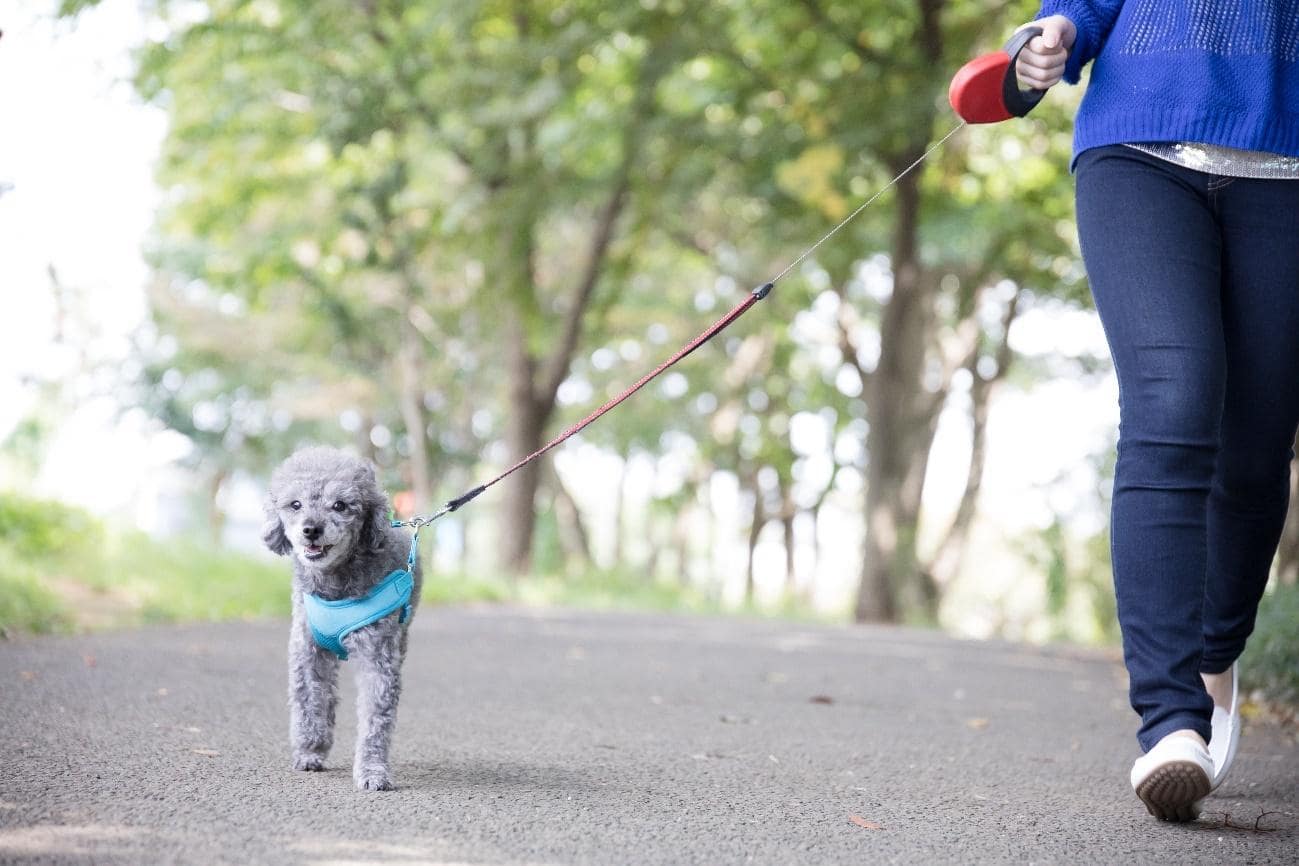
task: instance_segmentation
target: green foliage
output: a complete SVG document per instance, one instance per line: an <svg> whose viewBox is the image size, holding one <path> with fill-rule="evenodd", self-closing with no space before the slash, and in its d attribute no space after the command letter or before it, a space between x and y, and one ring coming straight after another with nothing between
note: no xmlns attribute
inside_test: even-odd
<svg viewBox="0 0 1299 866"><path fill-rule="evenodd" d="M56 502L33 499L0 491L0 635L16 632L40 633L64 630L71 626L72 619L60 597L51 587L67 568L98 562L104 536L102 526L86 512Z"/></svg>
<svg viewBox="0 0 1299 866"><path fill-rule="evenodd" d="M173 622L283 616L289 614L289 576L284 564L219 549L191 539L155 540L140 532L111 530L85 511L58 503L31 499L11 493L0 493L0 633L35 632L130 625L145 622Z"/></svg>
<svg viewBox="0 0 1299 866"><path fill-rule="evenodd" d="M45 633L65 630L70 627L70 619L57 596L47 588L43 581L46 576L37 566L20 556L17 551L5 543L0 543L0 639L15 633Z"/></svg>
<svg viewBox="0 0 1299 866"><path fill-rule="evenodd" d="M101 572L77 575L81 581L106 593L129 599L138 607L140 617L147 622L220 621L224 620L288 616L290 611L290 571L284 563L215 548L209 544L190 539L156 541L141 533L128 531L113 539Z"/></svg>
<svg viewBox="0 0 1299 866"><path fill-rule="evenodd" d="M1250 639L1241 668L1242 685L1247 689L1262 691L1268 700L1299 707L1299 589L1299 585L1273 587L1262 599L1254 632Z"/></svg>
<svg viewBox="0 0 1299 866"><path fill-rule="evenodd" d="M542 574L558 572L562 570L564 553L560 537L560 530L554 509L547 509L538 513L533 548L533 571Z"/></svg>
<svg viewBox="0 0 1299 866"><path fill-rule="evenodd" d="M65 17L75 16L98 5L102 0L59 0L57 8L57 15Z"/></svg>
<svg viewBox="0 0 1299 866"><path fill-rule="evenodd" d="M36 475L45 457L45 450L51 438L51 433L54 428L53 424L39 409L21 420L0 444L0 458L10 463L18 473L18 477L26 479Z"/></svg>
<svg viewBox="0 0 1299 866"><path fill-rule="evenodd" d="M1025 537L1015 544L1024 558L1042 578L1044 601L1043 617L1049 626L1046 636L1047 640L1109 645L1118 644L1119 635L1109 559L1109 532L1081 539L1069 536L1058 514L1051 524L1040 532Z"/></svg>
<svg viewBox="0 0 1299 866"><path fill-rule="evenodd" d="M413 309L431 425L457 433L426 442L436 456L468 461L499 431L480 422L517 412L475 371L504 368L510 309L521 311L529 344L540 357L560 336L552 323L582 265L592 215L604 204L626 160L631 203L591 312L589 351L605 345L669 346L698 330L708 305L732 302L714 288L720 275L734 280L732 295L763 278L895 172L897 161L936 130L929 124L946 72L918 52L916 30L925 25L915 3L747 2L719 4L286 2L272 5L213 0L206 21L184 24L141 54L138 87L173 115L160 178L171 191L155 260L175 281L154 298L159 327L179 338L180 352L160 352L148 390L161 399L160 414L209 454L257 440L279 413L302 426L281 438L339 437L334 421L346 409L395 431L408 426L395 410L393 352L405 309ZM927 264L957 276L966 296L994 269L1053 291L1053 265L1066 249L1054 222L1068 217L1067 132L1029 123L959 138L928 172L922 236ZM787 478L789 451L763 427L783 428L791 412L832 406L842 426L861 412L809 358L820 346L798 346L783 321L821 292L794 272L771 302L767 321L743 327L770 343L767 387L779 398L771 414L739 439ZM695 437L713 412L694 403L755 415L743 400L753 370L718 400L715 372L692 365L678 413L631 409L591 434L621 450L658 447L660 435L678 424ZM945 59L955 66L977 46L1032 9L966 0L941 9ZM817 258L837 283L859 259L889 245L891 212L886 199ZM647 352L595 371L580 354L571 374L600 392L643 371ZM874 302L849 279L848 296L871 326ZM726 465L734 445L699 440ZM733 358L741 343L730 339L711 352ZM1013 144L1019 166L1003 156Z"/></svg>
<svg viewBox="0 0 1299 866"><path fill-rule="evenodd" d="M449 604L454 605L489 604L516 601L515 589L507 580L486 578L478 574L471 575L449 572L430 572L426 569L421 595L421 605Z"/></svg>
<svg viewBox="0 0 1299 866"><path fill-rule="evenodd" d="M285 562L223 550L193 539L155 540L140 532L111 530L82 510L53 502L33 500L11 493L0 493L0 635L139 625L143 623L210 621L289 616L290 610L290 571ZM592 570L565 576L550 573L522 583L431 571L424 584L424 604L503 602L580 607L722 612L722 605L695 589L630 573ZM791 615L794 610L784 607L776 613ZM546 535L554 535L553 521Z"/></svg>
<svg viewBox="0 0 1299 866"><path fill-rule="evenodd" d="M619 3L601 0L351 2L347 0L225 0L178 4L156 5L161 32L139 52L136 87L170 116L158 175L165 194L152 256L157 269L136 402L193 442L192 461L216 488L233 471L262 472L300 441L350 442L385 469L386 480L429 500L434 484L451 494L528 449L509 419L543 418L551 434L630 382L783 265L913 160L954 122L943 101L948 73L1033 13L1034 4L981 0L853 2L838 0ZM693 464L647 511L660 527L697 503L714 473L732 473L765 516L820 509L838 476L863 469L869 376L878 346L901 210L890 194L787 278L759 310L583 437L619 455L674 452ZM966 353L971 371L989 368L1003 334L993 289L1006 279L1030 296L1080 300L1082 282L1072 265L1066 97L1062 89L1030 121L962 132L917 173L916 262L926 271L923 330L913 340L939 378L913 385L937 414ZM827 422L826 455L796 454L789 431L801 413ZM544 572L567 566L552 525L541 525L531 559ZM567 380L552 414L555 375ZM65 0L71 14L91 0ZM575 308L581 328L564 327Z"/></svg>
<svg viewBox="0 0 1299 866"><path fill-rule="evenodd" d="M13 554L5 560L21 560L47 567L65 566L78 560L96 557L103 543L104 531L100 522L83 510L52 501L34 499L0 491L0 545Z"/></svg>
<svg viewBox="0 0 1299 866"><path fill-rule="evenodd" d="M679 582L650 579L640 574L592 569L572 575L561 576L547 575L519 584L518 600L525 604L570 606L597 609L632 609L689 612L721 612L721 605L694 588L682 586Z"/></svg>
<svg viewBox="0 0 1299 866"><path fill-rule="evenodd" d="M426 576L423 588L423 604L510 603L537 606L562 606L599 609L640 609L685 612L721 612L721 606L709 600L697 591L664 581L647 580L643 575L597 570L591 570L570 575L536 574L523 581L474 577L452 573L433 573Z"/></svg>

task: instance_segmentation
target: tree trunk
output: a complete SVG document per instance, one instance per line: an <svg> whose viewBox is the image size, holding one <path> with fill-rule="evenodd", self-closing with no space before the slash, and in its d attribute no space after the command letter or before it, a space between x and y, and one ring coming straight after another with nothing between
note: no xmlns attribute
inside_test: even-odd
<svg viewBox="0 0 1299 866"><path fill-rule="evenodd" d="M209 523L209 530L213 543L218 546L222 545L222 539L226 522L226 515L219 505L218 501L221 490L229 475L229 471L223 467L218 467L213 473L209 481L208 493L209 505L208 513Z"/></svg>
<svg viewBox="0 0 1299 866"><path fill-rule="evenodd" d="M861 622L896 622L913 609L931 617L936 612L937 591L928 575L920 568L917 553L920 507L924 478L941 402L924 389L925 362L933 327L936 284L922 272L918 247L923 166L898 180L891 258L893 292L883 311L880 327L880 356L867 388L868 456L865 514L866 530L861 578L854 617ZM913 39L921 58L934 68L941 63L943 50L941 22L944 0L917 0L920 22ZM915 111L909 146L888 161L892 173L900 173L926 152L935 116L931 104L928 110Z"/></svg>
<svg viewBox="0 0 1299 866"><path fill-rule="evenodd" d="M362 458L372 464L377 466L377 450L371 437L371 433L375 423L373 416L367 412L362 415L360 426L355 435L356 447Z"/></svg>
<svg viewBox="0 0 1299 866"><path fill-rule="evenodd" d="M986 430L989 411L989 383L976 375L972 395L972 429L970 464L967 474L965 487L951 525L935 552L927 570L936 584L948 585L957 578L961 570L980 494L986 460L987 441Z"/></svg>
<svg viewBox="0 0 1299 866"><path fill-rule="evenodd" d="M661 555L664 545L659 537L658 527L660 523L652 513L647 514L645 526L645 535L649 550L643 569L643 577L646 583L652 585L656 582L660 566Z"/></svg>
<svg viewBox="0 0 1299 866"><path fill-rule="evenodd" d="M881 347L878 365L870 375L868 400L867 477L865 496L866 532L861 580L854 613L858 622L898 622L904 613L904 604L919 600L924 594L916 591L920 577L916 550L921 495L933 424L922 383L932 314L933 290L921 274L917 246L920 200L919 176L913 172L897 183L896 227L892 252L893 292L883 311L880 332ZM900 172L915 156L898 161Z"/></svg>
<svg viewBox="0 0 1299 866"><path fill-rule="evenodd" d="M711 477L701 485L703 500L701 506L703 510L702 518L703 524L701 535L702 539L703 585L710 594L717 589L718 584L715 557L718 536L716 516L712 504Z"/></svg>
<svg viewBox="0 0 1299 866"><path fill-rule="evenodd" d="M752 486L753 504L748 542L744 599L746 605L753 605L755 593L755 563L756 549L766 518L763 503L763 496L758 482L755 476Z"/></svg>
<svg viewBox="0 0 1299 866"><path fill-rule="evenodd" d="M696 491L692 491L690 497L684 500L674 522L674 543L678 556L677 586L688 588L695 582L693 574L694 562L692 555L692 546L693 511Z"/></svg>
<svg viewBox="0 0 1299 866"><path fill-rule="evenodd" d="M432 483L426 431L427 425L421 362L423 342L407 315L402 324L402 343L398 358L400 370L400 409L408 441L414 514L423 514L427 512L432 492Z"/></svg>
<svg viewBox="0 0 1299 866"><path fill-rule="evenodd" d="M651 461L651 472L648 487L649 495L644 504L644 514L642 535L647 546L647 552L642 569L647 580L652 583L657 573L661 548L655 536L656 522L654 491L658 489L658 481L660 470L660 461L656 458Z"/></svg>
<svg viewBox="0 0 1299 866"><path fill-rule="evenodd" d="M616 487L616 498L613 519L614 523L613 534L612 568L618 569L625 565L625 530L626 490L630 455L622 455L622 460Z"/></svg>
<svg viewBox="0 0 1299 866"><path fill-rule="evenodd" d="M624 164L597 221L585 267L564 314L558 344L544 362L532 354L528 316L537 307L537 289L532 259L531 225L523 237L517 235L504 241L511 256L516 298L522 296L520 304L511 311L509 359L511 417L507 425L507 441L512 462L518 462L543 446L545 428L555 409L557 393L566 377L582 333L585 315L604 267L615 224L628 198L630 164ZM507 537L502 540L506 569L517 576L530 568L535 518L535 502L540 480L540 469L535 461L517 471L514 492L505 511L504 528Z"/></svg>
<svg viewBox="0 0 1299 866"><path fill-rule="evenodd" d="M992 396L996 385L1007 375L1013 356L1009 343L1009 332L1017 316L1022 293L1022 288L1012 297L1002 318L1002 335L995 354L996 369L990 376L979 373L979 354L976 346L966 367L971 377L971 412L972 430L970 463L962 496L951 526L938 546L927 570L935 586L950 584L959 575L977 508L986 462L988 421Z"/></svg>
<svg viewBox="0 0 1299 866"><path fill-rule="evenodd" d="M822 506L818 504L815 508L809 509L806 513L810 520L811 556L811 562L808 571L809 577L803 589L801 596L807 602L812 602L815 598L821 563L820 510Z"/></svg>
<svg viewBox="0 0 1299 866"><path fill-rule="evenodd" d="M512 336L509 362L510 386L509 413L506 423L505 436L511 461L517 461L537 451L543 443L544 427L550 412L534 397L533 388L536 362L527 350L526 342L521 335L522 327L520 323L514 330L520 332ZM536 500L541 478L541 460L535 460L520 469L511 477L502 506L502 533L500 549L505 570L515 578L531 569L536 515Z"/></svg>
<svg viewBox="0 0 1299 866"><path fill-rule="evenodd" d="M618 221L629 200L633 167L639 159L643 124L656 110L654 100L657 83L668 67L656 44L642 62L635 94L621 140L621 161L610 179L607 197L597 211L582 267L559 322L546 322L532 260L534 248L537 215L524 207L514 208L515 218L506 221L504 238L513 318L518 332L512 335L511 394L514 407L528 406L510 423L507 439L513 460L518 460L542 447L544 432L555 407L557 391L566 378L585 329L587 311L605 268ZM516 493L506 511L504 548L507 569L516 574L526 571L530 563L536 495L539 475L534 465L520 470ZM522 140L523 157L515 161L517 172L536 172L535 129L525 124ZM539 336L543 324L548 331L558 334L552 350L543 361L533 354L534 338ZM526 33L529 22L527 4L520 2L514 8L521 35ZM513 203L507 186L499 204L509 208Z"/></svg>
<svg viewBox="0 0 1299 866"><path fill-rule="evenodd" d="M780 484L781 500L781 508L780 517L782 529L782 537L785 554L785 592L790 597L795 597L797 590L796 557L795 520L796 510L792 496L792 486L788 481L782 480Z"/></svg>
<svg viewBox="0 0 1299 866"><path fill-rule="evenodd" d="M570 560L576 560L580 567L589 568L592 563L589 536L577 502L565 485L562 478L552 464L550 475L555 494L556 515L559 526L561 541Z"/></svg>

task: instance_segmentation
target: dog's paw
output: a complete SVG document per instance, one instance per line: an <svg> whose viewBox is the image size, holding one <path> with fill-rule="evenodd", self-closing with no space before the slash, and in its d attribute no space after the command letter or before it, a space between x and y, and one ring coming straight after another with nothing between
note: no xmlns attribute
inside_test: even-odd
<svg viewBox="0 0 1299 866"><path fill-rule="evenodd" d="M385 791L391 791L395 788L389 775L385 770L377 768L358 771L353 778L358 790Z"/></svg>
<svg viewBox="0 0 1299 866"><path fill-rule="evenodd" d="M314 772L322 771L325 769L324 758L318 755L299 755L294 757L293 766L294 770Z"/></svg>

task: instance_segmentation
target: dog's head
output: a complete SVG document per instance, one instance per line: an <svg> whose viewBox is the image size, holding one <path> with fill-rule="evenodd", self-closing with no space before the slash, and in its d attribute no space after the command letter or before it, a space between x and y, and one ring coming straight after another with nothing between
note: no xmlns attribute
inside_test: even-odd
<svg viewBox="0 0 1299 866"><path fill-rule="evenodd" d="M382 547L388 522L388 500L378 485L373 468L366 462L338 449L315 447L296 452L273 472L267 503L263 540L273 552L283 555L292 554L304 565L314 569L325 569L345 561L359 549L375 550Z"/></svg>

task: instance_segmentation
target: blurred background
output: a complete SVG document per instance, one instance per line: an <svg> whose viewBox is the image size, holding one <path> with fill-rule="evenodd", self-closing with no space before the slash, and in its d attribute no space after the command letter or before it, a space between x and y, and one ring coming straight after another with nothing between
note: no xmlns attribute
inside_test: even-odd
<svg viewBox="0 0 1299 866"><path fill-rule="evenodd" d="M1035 15L1036 3L977 0L410 0L48 0L0 6L0 575L0 629L11 632L287 613L288 566L258 548L263 492L272 466L306 442L345 446L374 461L401 514L426 513L530 452L649 370L785 265L957 124L945 97L952 72ZM1059 87L1029 119L963 130L791 274L738 324L553 454L433 526L424 545L431 599L632 606L935 625L964 636L1111 643L1116 639L1106 531L1118 395L1076 247L1068 157L1079 88ZM1293 587L1299 567L1299 531L1290 528L1277 562L1276 587ZM1294 590L1272 590L1283 651L1293 651Z"/></svg>

